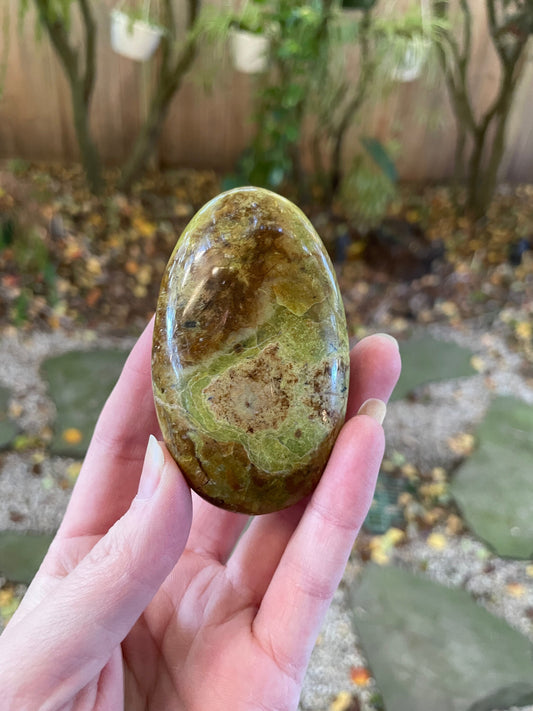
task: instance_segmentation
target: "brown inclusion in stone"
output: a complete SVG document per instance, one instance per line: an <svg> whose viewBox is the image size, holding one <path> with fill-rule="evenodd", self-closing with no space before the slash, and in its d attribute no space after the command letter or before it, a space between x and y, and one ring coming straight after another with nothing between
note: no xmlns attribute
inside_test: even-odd
<svg viewBox="0 0 533 711"><path fill-rule="evenodd" d="M205 498L226 509L256 514L285 508L311 492L318 481L344 418L348 384L348 342L343 307L331 262L310 223L296 206L270 191L244 187L218 196L198 212L179 239L163 277L156 313L152 366L155 405L166 444L193 488Z"/></svg>

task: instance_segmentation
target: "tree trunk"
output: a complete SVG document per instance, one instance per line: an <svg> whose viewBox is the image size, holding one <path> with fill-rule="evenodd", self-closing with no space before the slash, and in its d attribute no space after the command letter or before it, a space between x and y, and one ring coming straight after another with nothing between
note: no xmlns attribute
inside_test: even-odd
<svg viewBox="0 0 533 711"><path fill-rule="evenodd" d="M180 87L184 77L196 55L196 44L191 41L173 71L169 73L163 68L160 74L159 86L151 101L147 118L139 133L134 145L132 153L123 169L119 183L119 189L126 192L130 190L132 185L140 176L156 146L158 140L173 97Z"/></svg>
<svg viewBox="0 0 533 711"><path fill-rule="evenodd" d="M133 150L122 171L118 186L120 190L127 192L139 177L146 166L157 144L172 100L197 55L197 39L192 35L187 39L180 54L177 58L173 58L172 49L176 39L176 24L173 7L171 0L163 0L164 27L168 30L161 43L161 62L157 85L149 106L147 119L141 128L134 145ZM200 0L188 0L188 17L187 32L192 32L198 17L200 6Z"/></svg>
<svg viewBox="0 0 533 711"><path fill-rule="evenodd" d="M75 130L82 163L90 190L95 194L101 193L104 184L99 154L91 136L89 121L89 111L95 76L95 61L96 27L87 0L78 0L83 23L84 36L83 59L84 69L80 68L81 49L70 45L68 31L68 18L54 17L50 10L50 0L34 0L40 22L46 30L53 47L62 65L69 83Z"/></svg>
<svg viewBox="0 0 533 711"><path fill-rule="evenodd" d="M85 104L83 96L83 90L81 86L77 84L71 84L71 90L74 124L76 134L82 163L90 191L96 195L102 192L104 185L102 170L99 154L91 136L89 122L88 108Z"/></svg>
<svg viewBox="0 0 533 711"><path fill-rule="evenodd" d="M366 10L363 17L360 30L361 34L360 42L361 46L361 67L355 93L347 105L337 126L333 140L333 145L330 156L330 178L328 188L328 196L331 201L339 188L343 179L342 170L342 159L345 139L348 131L356 115L366 99L368 89L373 78L375 70L375 65L370 53L370 47L368 33L371 26L372 10Z"/></svg>

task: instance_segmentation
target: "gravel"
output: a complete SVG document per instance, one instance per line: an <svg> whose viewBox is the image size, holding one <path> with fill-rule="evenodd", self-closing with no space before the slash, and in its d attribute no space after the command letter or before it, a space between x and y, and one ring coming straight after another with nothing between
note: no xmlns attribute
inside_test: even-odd
<svg viewBox="0 0 533 711"><path fill-rule="evenodd" d="M400 451L422 473L438 466L451 472L461 458L449 448L448 439L461 432L474 432L493 396L511 394L533 404L533 387L520 374L521 359L499 336L465 328L461 331L440 324L426 329L433 337L454 341L472 350L481 360L482 372L471 377L429 385L421 389L417 398L390 403L386 420L387 458ZM447 537L449 545L443 550L435 550L419 535L396 549L392 559L415 570L423 568L428 576L446 585L464 587L493 613L504 618L533 641L533 625L527 611L533 609L533 578L526 562L498 559L481 542L465 534ZM13 395L11 404L20 428L29 435L46 438L53 423L54 409L39 373L40 364L44 358L71 350L110 347L130 348L133 342L130 338L101 337L90 331L68 334L61 332L21 335L13 329L0 337L0 383L10 388ZM357 696L363 711L372 711L372 697L376 690L374 682L358 687L351 679L351 669L367 665L353 629L346 593L347 586L355 584L361 565L355 553L328 613L311 660L300 703L300 711L327 711L338 694L344 691ZM58 526L69 498L69 490L57 485L64 481L72 460L59 457L36 459L35 453L10 451L0 454L0 530L52 531ZM509 593L509 583L520 583L524 593L518 596Z"/></svg>

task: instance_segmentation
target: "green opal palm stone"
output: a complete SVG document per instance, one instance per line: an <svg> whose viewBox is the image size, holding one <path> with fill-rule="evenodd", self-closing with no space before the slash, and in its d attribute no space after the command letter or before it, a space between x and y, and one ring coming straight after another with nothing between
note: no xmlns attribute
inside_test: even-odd
<svg viewBox="0 0 533 711"><path fill-rule="evenodd" d="M219 507L250 514L269 513L289 506L310 493L317 484L345 416L349 371L349 352L345 314L334 271L320 239L303 213L286 199L263 189L248 187L224 192L203 207L192 219L176 245L163 276L155 319L152 364L152 377L156 410L166 445L195 492Z"/></svg>

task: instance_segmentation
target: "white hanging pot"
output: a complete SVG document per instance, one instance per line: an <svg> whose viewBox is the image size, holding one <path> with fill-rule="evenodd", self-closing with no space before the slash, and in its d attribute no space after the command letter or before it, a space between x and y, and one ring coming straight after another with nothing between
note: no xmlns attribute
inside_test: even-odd
<svg viewBox="0 0 533 711"><path fill-rule="evenodd" d="M238 71L250 74L260 73L266 71L268 66L270 42L269 38L263 35L250 32L242 29L232 28L230 35L230 44L231 52L234 68Z"/></svg>
<svg viewBox="0 0 533 711"><path fill-rule="evenodd" d="M111 14L111 44L114 51L120 55L136 61L146 61L153 55L159 44L164 30L143 20L132 20L126 13L118 9L114 9Z"/></svg>
<svg viewBox="0 0 533 711"><path fill-rule="evenodd" d="M406 47L402 56L392 71L392 78L397 81L404 82L411 82L420 78L431 48L431 40L425 38L412 40Z"/></svg>

